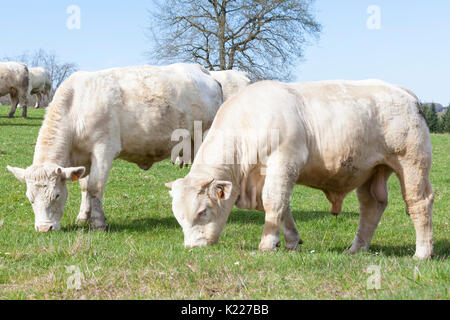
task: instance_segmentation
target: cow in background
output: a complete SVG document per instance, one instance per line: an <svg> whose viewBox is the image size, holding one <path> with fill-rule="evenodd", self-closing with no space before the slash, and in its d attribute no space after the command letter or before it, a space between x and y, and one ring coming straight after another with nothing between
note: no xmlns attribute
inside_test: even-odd
<svg viewBox="0 0 450 320"><path fill-rule="evenodd" d="M42 96L44 95L49 97L52 89L52 81L50 75L47 70L42 67L38 67L34 68L29 68L30 81L31 85L31 95L37 95L36 103L34 108L41 108Z"/></svg>
<svg viewBox="0 0 450 320"><path fill-rule="evenodd" d="M25 64L14 62L4 62L0 64L0 96L10 95L11 101L11 110L8 117L13 118L17 107L19 103L23 106L22 117L27 118L27 111L28 97L31 91L30 77L28 68Z"/></svg>

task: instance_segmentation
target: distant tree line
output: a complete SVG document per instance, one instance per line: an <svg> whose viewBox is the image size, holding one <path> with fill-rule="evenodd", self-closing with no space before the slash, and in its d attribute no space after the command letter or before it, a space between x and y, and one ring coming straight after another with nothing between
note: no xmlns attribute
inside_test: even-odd
<svg viewBox="0 0 450 320"><path fill-rule="evenodd" d="M431 133L450 133L450 104L443 113L439 114L436 110L436 106L433 102L431 105L422 105L423 112L427 123Z"/></svg>

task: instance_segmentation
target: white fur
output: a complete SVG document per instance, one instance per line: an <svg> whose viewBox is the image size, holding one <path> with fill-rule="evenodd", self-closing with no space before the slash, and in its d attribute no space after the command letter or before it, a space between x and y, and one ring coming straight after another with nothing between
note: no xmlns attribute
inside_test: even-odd
<svg viewBox="0 0 450 320"><path fill-rule="evenodd" d="M226 70L224 71L211 71L210 73L215 79L221 83L223 91L223 98L224 102L228 101L228 100L251 84L251 81L247 73L245 72L234 70Z"/></svg>
<svg viewBox="0 0 450 320"><path fill-rule="evenodd" d="M31 95L37 95L36 105L33 107L37 108L40 107L40 103L43 95L49 95L52 87L52 81L50 75L46 69L42 67L38 67L34 68L29 68L29 73L31 89Z"/></svg>

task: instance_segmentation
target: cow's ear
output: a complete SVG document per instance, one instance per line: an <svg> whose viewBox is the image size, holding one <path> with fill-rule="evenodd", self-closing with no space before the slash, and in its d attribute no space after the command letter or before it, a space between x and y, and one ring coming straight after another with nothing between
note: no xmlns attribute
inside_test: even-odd
<svg viewBox="0 0 450 320"><path fill-rule="evenodd" d="M18 180L22 182L26 182L25 178L25 174L26 170L24 169L7 166L7 168Z"/></svg>
<svg viewBox="0 0 450 320"><path fill-rule="evenodd" d="M211 186L212 190L212 195L215 199L220 200L227 200L230 198L232 190L232 183L227 181L214 181Z"/></svg>
<svg viewBox="0 0 450 320"><path fill-rule="evenodd" d="M173 182L169 182L164 185L169 189L172 190L173 186L173 185L175 181L171 181Z"/></svg>
<svg viewBox="0 0 450 320"><path fill-rule="evenodd" d="M56 173L60 176L62 176L64 179L69 180L69 179L74 182L77 181L82 178L86 170L84 167L66 168L62 168L60 167L56 169Z"/></svg>
<svg viewBox="0 0 450 320"><path fill-rule="evenodd" d="M166 183L165 185L169 190L170 188L169 192L169 194L173 199L173 190L172 192L173 185L175 181L171 181L173 182Z"/></svg>

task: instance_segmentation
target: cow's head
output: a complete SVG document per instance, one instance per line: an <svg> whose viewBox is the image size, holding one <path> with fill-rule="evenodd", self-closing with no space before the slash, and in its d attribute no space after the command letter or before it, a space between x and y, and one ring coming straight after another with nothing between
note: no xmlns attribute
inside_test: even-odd
<svg viewBox="0 0 450 320"><path fill-rule="evenodd" d="M218 181L208 177L197 177L188 175L186 178L177 180L165 185L171 190L170 193L173 199L172 210L177 220L183 229L185 248L200 247L215 244L218 240L230 213L233 203L231 198L232 190L232 183L225 181Z"/></svg>
<svg viewBox="0 0 450 320"><path fill-rule="evenodd" d="M46 165L34 166L34 165L26 169L7 167L8 170L12 172L17 179L27 184L27 190L26 194L32 206L35 216L35 229L39 232L46 232L60 229L60 221L62 217L64 208L68 195L66 184L67 180L75 181L82 177L85 172L85 167L71 168L64 168L51 164L44 164Z"/></svg>

